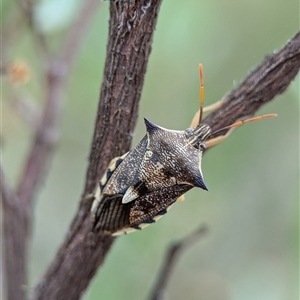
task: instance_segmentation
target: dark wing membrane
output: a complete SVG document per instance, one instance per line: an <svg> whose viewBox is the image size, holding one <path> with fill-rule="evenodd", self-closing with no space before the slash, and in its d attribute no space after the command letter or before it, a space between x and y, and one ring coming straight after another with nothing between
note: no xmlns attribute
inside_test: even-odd
<svg viewBox="0 0 300 300"><path fill-rule="evenodd" d="M110 174L109 178L103 186L102 191L103 195L110 195L112 196L118 194L124 194L129 187L135 185L138 180L138 172L146 150L147 144L147 139L148 138L144 137L137 146L130 151L119 166Z"/></svg>
<svg viewBox="0 0 300 300"><path fill-rule="evenodd" d="M93 230L97 232L108 233L112 233L118 230L129 226L129 213L133 203L122 204L122 196L130 186L135 184L138 180L137 173L145 152L147 144L147 139L145 136L139 144L126 155L114 161L109 167L99 184L100 188L95 195L95 199L92 206L92 214Z"/></svg>
<svg viewBox="0 0 300 300"><path fill-rule="evenodd" d="M192 186L183 184L184 185L176 185L168 187L153 191L144 195L133 201L133 205L130 211L130 226L136 228L139 224L146 223L152 223L154 217L160 214L164 211L177 200L176 199L193 187Z"/></svg>
<svg viewBox="0 0 300 300"><path fill-rule="evenodd" d="M99 205L96 210L95 215L94 231L98 232L107 233L113 233L116 231L129 226L129 221L130 211L133 204L134 203L122 204L122 195L118 196L103 196L100 201Z"/></svg>
<svg viewBox="0 0 300 300"><path fill-rule="evenodd" d="M118 196L103 196L95 213L94 231L106 234L112 234L123 229L131 227L135 229L141 229L143 224L148 224L154 222L156 216L165 214L168 207L174 203L177 199L180 196L193 187L189 185L177 185L165 188L146 194L131 202L122 205L122 195Z"/></svg>

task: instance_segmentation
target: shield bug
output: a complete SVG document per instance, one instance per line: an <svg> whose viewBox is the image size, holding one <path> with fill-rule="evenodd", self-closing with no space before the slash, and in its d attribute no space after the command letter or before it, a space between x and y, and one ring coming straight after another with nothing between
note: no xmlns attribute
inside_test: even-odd
<svg viewBox="0 0 300 300"><path fill-rule="evenodd" d="M210 126L202 123L202 118L204 98L203 66L199 64L200 80L200 104L199 115L192 123L191 128L181 131L165 129L145 119L146 135L135 148L122 156L112 160L96 191L92 208L93 230L102 234L109 234L116 235L140 229L156 221L167 212L177 199L192 188L197 187L207 191L201 169L202 154L205 149L222 141L230 134L230 130L226 135L213 138L214 134L226 129L232 129L246 123L276 116L272 114L256 117L236 122L212 134ZM213 109L223 104L219 102L211 107Z"/></svg>

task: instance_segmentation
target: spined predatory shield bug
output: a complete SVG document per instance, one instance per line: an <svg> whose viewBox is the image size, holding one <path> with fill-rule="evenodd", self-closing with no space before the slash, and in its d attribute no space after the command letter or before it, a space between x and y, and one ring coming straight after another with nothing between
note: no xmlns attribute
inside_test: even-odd
<svg viewBox="0 0 300 300"><path fill-rule="evenodd" d="M200 107L199 112L192 122L191 128L181 131L165 129L145 119L146 135L135 148L121 156L112 160L96 190L92 207L92 214L93 230L102 234L109 234L116 235L140 229L156 221L166 213L176 200L193 187L197 187L207 190L203 177L201 169L202 154L205 149L213 146L226 139L233 129L246 123L277 116L274 113L238 121L215 132L211 132L210 126L202 123L204 95L203 69L201 63L199 67L200 77ZM215 134L226 129L231 129L224 135L213 138ZM223 102L218 102L209 108L211 110L221 106Z"/></svg>

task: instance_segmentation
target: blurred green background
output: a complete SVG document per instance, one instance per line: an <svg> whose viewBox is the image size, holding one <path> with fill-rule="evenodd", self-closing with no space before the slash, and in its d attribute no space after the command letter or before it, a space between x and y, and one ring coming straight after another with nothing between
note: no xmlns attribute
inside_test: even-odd
<svg viewBox="0 0 300 300"><path fill-rule="evenodd" d="M183 254L174 271L167 292L170 299L233 300L299 300L299 90L299 75L285 93L263 108L260 113L278 113L278 118L248 125L236 130L229 140L205 154L202 165L203 174L210 192L195 189L188 193L184 202L176 204L169 213L156 224L136 233L118 238L100 271L86 292L84 299L146 299L156 278L168 245L186 235L203 223L209 226L209 234ZM283 46L299 29L299 0L271 0L257 1L227 0L177 1L165 0L162 5L155 34L140 107L139 120L134 139L134 146L145 133L142 117L146 117L155 123L170 129L186 129L198 106L198 63L203 62L205 70L206 105L213 103L240 83L250 70L260 63L266 55ZM30 290L52 260L67 231L76 210L83 188L104 64L109 16L109 2L103 2L100 6L83 41L66 90L60 143L40 191L35 208L29 266ZM9 105L11 90L4 87L2 120L3 132L3 163L12 185L18 181L20 169L28 151L32 136L31 130ZM58 48L80 7L78 0L59 1L50 0L37 3L36 21L50 39L54 50ZM16 92L31 95L38 106L41 102L42 84L39 80L41 69L29 31L22 26L20 37L3 46L8 60L21 59L32 67L32 79L26 86L16 88ZM15 4L7 2L3 4L4 20L18 15Z"/></svg>

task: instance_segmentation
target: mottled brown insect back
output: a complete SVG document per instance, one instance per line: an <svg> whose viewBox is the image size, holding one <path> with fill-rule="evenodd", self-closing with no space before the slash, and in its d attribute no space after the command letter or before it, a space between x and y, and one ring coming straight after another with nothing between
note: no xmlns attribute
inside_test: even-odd
<svg viewBox="0 0 300 300"><path fill-rule="evenodd" d="M147 130L148 144L147 148L153 152L157 159L163 163L164 168L170 172L176 178L177 184L189 184L207 190L203 180L201 169L201 164L202 152L199 148L200 143L206 140L210 133L209 127L206 125L201 125L201 131L197 128L189 134L185 131L178 131L168 130L158 126L145 119L145 122ZM193 132L197 132L201 140L196 142L196 136Z"/></svg>
<svg viewBox="0 0 300 300"><path fill-rule="evenodd" d="M202 154L205 149L213 146L226 139L233 129L247 123L262 119L275 117L276 115L270 114L237 121L212 133L210 127L202 122L202 118L204 102L204 87L203 68L200 63L199 67L200 81L200 109L196 119L192 122L191 127L183 131L169 130L154 124L145 118L145 122L147 134L134 149L120 157L112 160L97 188L92 206L92 215L93 231L103 234L119 235L143 228L156 221L167 212L177 199L181 199L183 194L192 188L197 187L207 190L203 177L201 169ZM229 130L224 136L216 135L225 130Z"/></svg>
<svg viewBox="0 0 300 300"><path fill-rule="evenodd" d="M119 158L113 160L99 185L99 189L95 194L95 198L92 208L94 232L116 235L140 229L154 222L164 215L177 199L191 188L198 187L207 190L201 171L201 159L206 140L211 132L209 125L200 124L197 128L184 131L169 130L156 125L145 119L147 135L142 140L133 150Z"/></svg>

